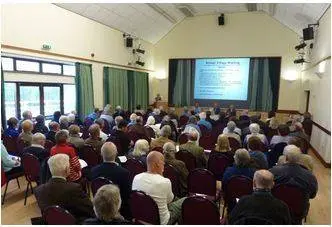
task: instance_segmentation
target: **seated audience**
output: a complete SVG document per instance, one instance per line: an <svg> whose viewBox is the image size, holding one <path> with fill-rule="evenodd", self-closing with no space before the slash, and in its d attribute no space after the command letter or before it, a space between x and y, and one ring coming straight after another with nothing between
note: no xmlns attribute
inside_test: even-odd
<svg viewBox="0 0 332 227"><path fill-rule="evenodd" d="M111 125L113 121L112 112L112 106L109 104L107 104L104 108L104 109L101 115L100 114L100 118L105 119L107 121L109 125Z"/></svg>
<svg viewBox="0 0 332 227"><path fill-rule="evenodd" d="M34 190L36 199L39 207L42 213L49 206L57 205L69 211L76 219L78 224L86 219L94 216L92 204L89 198L82 189L80 184L75 183L71 182L67 182L69 170L70 169L69 156L65 154L56 154L48 159L48 164L52 177L47 183L41 185Z"/></svg>
<svg viewBox="0 0 332 227"><path fill-rule="evenodd" d="M49 123L49 127L50 131L46 134L46 139L52 141L54 143L56 143L55 136L56 133L60 130L60 126L59 123L55 122L57 121L53 121Z"/></svg>
<svg viewBox="0 0 332 227"><path fill-rule="evenodd" d="M103 144L104 143L100 137L100 128L98 124L92 124L89 128L89 138L86 139L85 142L86 145L90 145L94 148L95 148L97 152L100 152L101 148Z"/></svg>
<svg viewBox="0 0 332 227"><path fill-rule="evenodd" d="M190 116L188 121L184 128L183 133L188 133L193 130L192 129L192 128L196 130L199 135L199 137L202 136L201 130L200 129L198 125L197 124L197 120L195 116Z"/></svg>
<svg viewBox="0 0 332 227"><path fill-rule="evenodd" d="M102 142L104 142L108 139L108 135L107 134L103 132L105 122L104 121L102 118L99 118L95 120L94 123L99 125L100 131L100 135L99 137L101 138Z"/></svg>
<svg viewBox="0 0 332 227"><path fill-rule="evenodd" d="M27 110L23 112L22 115L23 118L20 120L18 126L19 124L19 128L18 131L21 132L22 130L22 124L25 120L29 120L33 121L32 115L31 111Z"/></svg>
<svg viewBox="0 0 332 227"><path fill-rule="evenodd" d="M277 119L276 118L272 118L269 122L269 126L268 124L267 127L265 127L266 130L264 132L269 142L270 142L273 136L278 135L278 129L279 123Z"/></svg>
<svg viewBox="0 0 332 227"><path fill-rule="evenodd" d="M298 137L294 137L290 136L289 138L288 145L294 145L300 148L302 152L306 154L308 151L308 143L304 140L303 139Z"/></svg>
<svg viewBox="0 0 332 227"><path fill-rule="evenodd" d="M55 111L53 115L53 121L54 121L58 123L59 123L59 119L61 116L61 112L59 111Z"/></svg>
<svg viewBox="0 0 332 227"><path fill-rule="evenodd" d="M68 177L67 175L67 180L73 182L79 182L82 174L81 173L81 167L79 162L78 157L73 147L69 146L67 142L68 138L68 132L65 130L61 130L57 132L55 136L56 140L56 144L55 146L51 148L50 155L53 156L57 154L65 154L69 156L70 167L69 169L70 171Z"/></svg>
<svg viewBox="0 0 332 227"><path fill-rule="evenodd" d="M177 115L174 107L170 107L168 112L168 116L169 116L172 121L173 119L174 125L175 123L177 127L177 123L174 122L178 122L179 118L178 115Z"/></svg>
<svg viewBox="0 0 332 227"><path fill-rule="evenodd" d="M124 111L123 111L121 106L116 106L115 111L113 115L114 120L117 116L120 116L124 118L125 116L125 115Z"/></svg>
<svg viewBox="0 0 332 227"><path fill-rule="evenodd" d="M311 156L310 155L301 153L300 156L298 164L307 169L311 172L313 172L313 160ZM285 155L281 155L278 160L277 166L278 165L282 165L286 163L286 159Z"/></svg>
<svg viewBox="0 0 332 227"><path fill-rule="evenodd" d="M306 200L303 209L304 216L308 213L309 207L309 200L315 197L318 189L318 185L316 177L308 170L302 167L298 163L300 162L301 152L299 148L293 145L289 145L284 148L285 164L275 166L270 170L274 175L274 177L276 184L287 184L296 186L303 190L304 194L305 192ZM293 224L301 224L301 220L293 220Z"/></svg>
<svg viewBox="0 0 332 227"><path fill-rule="evenodd" d="M233 117L231 116L236 116L236 110L234 106L235 105L230 105L226 112L226 118Z"/></svg>
<svg viewBox="0 0 332 227"><path fill-rule="evenodd" d="M155 118L153 116L149 116L145 125L145 127L148 127L153 129L155 134L155 138L159 137L160 135L160 127L158 127L155 123Z"/></svg>
<svg viewBox="0 0 332 227"><path fill-rule="evenodd" d="M296 115L291 115L290 117L290 121L289 121L285 124L289 125L290 129L290 133L291 132L297 131L296 130L295 124L297 123L301 123L302 121L302 116L298 114L294 114Z"/></svg>
<svg viewBox="0 0 332 227"><path fill-rule="evenodd" d="M69 116L63 115L59 118L60 129L62 130L65 129L67 130L69 126L69 122L68 117Z"/></svg>
<svg viewBox="0 0 332 227"><path fill-rule="evenodd" d="M80 127L78 125L72 124L74 125L69 126L68 131L69 129L69 137L68 141L69 143L74 145L75 147L79 149L83 148L85 142L84 141L80 136L79 134L80 132Z"/></svg>
<svg viewBox="0 0 332 227"><path fill-rule="evenodd" d="M305 135L306 134L310 138L312 132L312 128L313 122L311 118L312 118L311 114L309 112L305 112L303 115L303 119L302 123Z"/></svg>
<svg viewBox="0 0 332 227"><path fill-rule="evenodd" d="M197 122L197 125L201 125L205 126L210 132L212 130L212 126L210 122L206 121L206 113L204 112L203 112L199 113L200 120Z"/></svg>
<svg viewBox="0 0 332 227"><path fill-rule="evenodd" d="M13 117L12 117L8 119L7 122L8 127L5 129L4 134L7 136L14 137L18 137L20 133L17 127L18 127L18 122L17 118Z"/></svg>
<svg viewBox="0 0 332 227"><path fill-rule="evenodd" d="M270 122L271 118L276 117L276 113L273 111L269 111L268 114L268 118L267 118L265 123L268 125L269 125L269 120Z"/></svg>
<svg viewBox="0 0 332 227"><path fill-rule="evenodd" d="M236 139L240 144L240 145L242 144L240 136L238 133L240 129L236 127L236 125L234 121L230 121L227 123L227 127L223 130L223 134L227 136L228 137L232 137ZM234 130L238 129L237 132Z"/></svg>
<svg viewBox="0 0 332 227"><path fill-rule="evenodd" d="M137 135L138 135L139 138L143 138L149 140L150 140L150 138L143 125L143 120L142 116L137 116L135 122L135 124L131 125L132 126L128 128L128 133L133 132Z"/></svg>
<svg viewBox="0 0 332 227"><path fill-rule="evenodd" d="M43 134L47 134L49 131L49 130L45 124L45 119L43 115L38 115L36 118L36 125L35 123L34 128L32 132L32 133L36 133L39 132Z"/></svg>
<svg viewBox="0 0 332 227"><path fill-rule="evenodd" d="M138 116L139 115L143 116L145 113L145 112L142 108L141 110L141 105L137 105L135 111L134 109L134 114L135 112Z"/></svg>
<svg viewBox="0 0 332 227"><path fill-rule="evenodd" d="M77 124L75 122L76 118L75 114L71 113L69 113L68 116L68 128L72 125Z"/></svg>
<svg viewBox="0 0 332 227"><path fill-rule="evenodd" d="M253 182L253 194L241 197L239 201L234 208L230 214L228 219L230 225L234 224L241 225L247 224L246 219L252 218L256 218L260 220L264 220L268 223L276 225L287 225L291 224L291 220L290 213L288 207L285 203L280 200L276 198L271 194L271 189L274 187L273 174L267 170L259 170L255 172ZM250 224L255 224L255 223L250 222ZM257 224L261 224L259 221Z"/></svg>
<svg viewBox="0 0 332 227"><path fill-rule="evenodd" d="M136 124L136 120L137 116L135 113L132 113L130 116L130 121L127 126L128 128L128 129L132 126Z"/></svg>
<svg viewBox="0 0 332 227"><path fill-rule="evenodd" d="M289 127L287 125L283 124L282 124L278 126L278 135L274 135L271 140L270 143L271 147L272 146L279 143L288 143L290 139L289 134Z"/></svg>
<svg viewBox="0 0 332 227"><path fill-rule="evenodd" d="M101 149L101 154L103 159L103 163L99 165L92 168L91 171L91 176L93 180L99 177L104 177L110 180L115 184L119 186L121 197L122 203L121 210L121 214L125 216L126 218L130 218L130 212L129 207L128 200L130 196L131 189L130 174L128 170L120 166L115 160L117 156L117 149L115 145L111 142L106 142Z"/></svg>
<svg viewBox="0 0 332 227"><path fill-rule="evenodd" d="M167 115L166 111L164 111L164 107L163 106L159 106L160 113L161 119L165 116Z"/></svg>
<svg viewBox="0 0 332 227"><path fill-rule="evenodd" d="M162 127L160 133L160 137L156 139L152 139L151 144L151 150L152 150L156 147L163 147L163 146L166 142L170 142L174 143L174 141L170 140L169 137L171 134L171 127L168 125L166 125Z"/></svg>
<svg viewBox="0 0 332 227"><path fill-rule="evenodd" d="M231 150L230 144L227 136L223 134L220 134L217 139L217 143L215 148L213 152L214 153L219 153L225 155L231 161L233 161L233 157L234 153Z"/></svg>
<svg viewBox="0 0 332 227"><path fill-rule="evenodd" d="M98 189L96 194L93 199L93 209L97 218L89 218L82 223L85 225L131 225L131 222L124 219L124 217L120 214L119 209L122 205L122 201L120 197L120 192L118 186L111 184L105 185Z"/></svg>
<svg viewBox="0 0 332 227"><path fill-rule="evenodd" d="M219 115L220 111L221 111L220 106L217 102L214 102L213 107L213 111L214 115Z"/></svg>
<svg viewBox="0 0 332 227"><path fill-rule="evenodd" d="M22 122L21 127L22 125L22 130L23 130L20 134L18 138L18 140L22 140L26 142L29 146L31 145L32 137L33 124L31 120L26 120Z"/></svg>
<svg viewBox="0 0 332 227"><path fill-rule="evenodd" d="M209 110L210 111L206 111L206 121L207 121L213 126L217 125L216 124L216 121L215 120L211 118L211 111Z"/></svg>
<svg viewBox="0 0 332 227"><path fill-rule="evenodd" d="M261 148L261 141L258 137L254 136L253 136L249 138L248 143L248 148L250 156L252 160L252 165L257 169L267 169L268 167L268 162L266 157L264 153L262 152Z"/></svg>
<svg viewBox="0 0 332 227"><path fill-rule="evenodd" d="M167 114L166 116L164 116L160 126L160 128L164 127L165 125L169 125L171 128L171 139L174 141L176 141L177 135L177 129L175 124L170 118Z"/></svg>
<svg viewBox="0 0 332 227"><path fill-rule="evenodd" d="M160 113L160 109L156 108L155 108L151 114L151 117L152 115L155 119L156 124L160 124L162 120L162 117Z"/></svg>
<svg viewBox="0 0 332 227"><path fill-rule="evenodd" d="M257 112L259 113L256 113L257 118L257 122L254 123L257 123L259 125L261 130L263 130L263 132L266 132L267 130L268 125L263 121L261 119L261 112Z"/></svg>
<svg viewBox="0 0 332 227"><path fill-rule="evenodd" d="M126 123L121 116L117 116L115 119L115 121L117 125L115 129L111 132L111 137L120 141L122 152L125 154L127 154L129 150L130 144L131 146L131 141L130 139L126 133L127 128L127 124ZM116 122L119 120L120 120L120 122Z"/></svg>
<svg viewBox="0 0 332 227"><path fill-rule="evenodd" d="M150 149L148 141L144 139L140 139L135 142L135 145L132 153L129 154L128 157L137 159L141 161L146 165L146 160L147 154L148 154Z"/></svg>
<svg viewBox="0 0 332 227"><path fill-rule="evenodd" d="M135 176L133 182L132 186L132 190L139 190L144 192L151 197L156 203L159 209L160 221L160 225L174 224L178 221L181 216L181 209L184 198L178 200L173 202L174 196L172 192L171 181L163 176L164 166L164 158L162 153L155 151L153 151L148 154L147 159L147 172L141 173Z"/></svg>
<svg viewBox="0 0 332 227"><path fill-rule="evenodd" d="M176 149L175 145L173 143L169 142L168 142L164 144L163 149L164 156L165 160L165 163L174 167L174 168L177 172L179 177L179 189L181 197L186 196L188 191L187 190L187 180L189 173L184 162L176 159L175 157Z"/></svg>
<svg viewBox="0 0 332 227"><path fill-rule="evenodd" d="M204 148L203 148L196 144L196 143L198 136L197 132L193 131L194 132L190 132L188 136L188 142L184 144L180 145L180 150L186 150L193 154L196 159L196 168L205 168L207 163L207 161L204 152Z"/></svg>
<svg viewBox="0 0 332 227"><path fill-rule="evenodd" d="M123 118L122 116L118 116L114 118L114 120L111 125L111 134L113 129L114 130L115 130L120 122L125 120Z"/></svg>
<svg viewBox="0 0 332 227"><path fill-rule="evenodd" d="M99 119L100 113L99 108L94 108L94 111L88 115L88 119L89 118L93 121L95 121L98 117Z"/></svg>
<svg viewBox="0 0 332 227"><path fill-rule="evenodd" d="M49 158L50 153L44 148L46 139L45 135L41 133L34 133L32 137L32 143L30 147L26 147L23 152L24 153L28 153L33 155L37 157L41 165L48 156Z"/></svg>
<svg viewBox="0 0 332 227"><path fill-rule="evenodd" d="M306 134L305 133L303 128L302 123L298 122L297 121L294 125L295 130L289 134L289 136L302 138L309 142L309 136Z"/></svg>
<svg viewBox="0 0 332 227"><path fill-rule="evenodd" d="M259 138L264 145L267 146L269 145L268 141L265 135L258 132L260 132L260 126L256 123L252 123L251 125L250 123L249 129L251 133L252 134L250 134L245 137L244 144L247 144L250 137L254 136Z"/></svg>
<svg viewBox="0 0 332 227"><path fill-rule="evenodd" d="M201 109L199 105L199 102L195 102L194 109L194 115L198 115L201 111Z"/></svg>
<svg viewBox="0 0 332 227"><path fill-rule="evenodd" d="M22 169L20 158L15 156L9 155L6 148L1 141L1 166L6 174L10 175L11 174L22 172L23 172L23 167Z"/></svg>
<svg viewBox="0 0 332 227"><path fill-rule="evenodd" d="M185 116L189 117L190 115L189 111L187 106L184 106L183 109L183 111L181 115L179 116Z"/></svg>
<svg viewBox="0 0 332 227"><path fill-rule="evenodd" d="M250 121L249 113L248 110L243 110L240 116L239 115L239 120L242 121Z"/></svg>

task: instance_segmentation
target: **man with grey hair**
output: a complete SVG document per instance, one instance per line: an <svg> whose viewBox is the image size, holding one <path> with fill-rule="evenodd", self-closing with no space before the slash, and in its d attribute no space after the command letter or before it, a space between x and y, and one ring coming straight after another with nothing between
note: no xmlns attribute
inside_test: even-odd
<svg viewBox="0 0 332 227"><path fill-rule="evenodd" d="M250 137L254 136L258 137L265 146L269 146L267 145L269 144L267 139L265 135L260 133L260 128L259 124L255 123L251 123L249 126L249 131L250 129L251 134L246 135L245 139L244 140L244 144L247 144Z"/></svg>
<svg viewBox="0 0 332 227"><path fill-rule="evenodd" d="M206 112L200 112L199 115L200 120L197 122L197 125L201 125L205 126L210 132L212 129L212 124L208 121L206 119Z"/></svg>
<svg viewBox="0 0 332 227"><path fill-rule="evenodd" d="M45 144L46 138L43 133L34 133L32 137L32 142L31 146L27 147L23 150L23 153L28 153L33 155L37 157L40 163L41 164L48 156L49 158L50 153L44 148Z"/></svg>
<svg viewBox="0 0 332 227"><path fill-rule="evenodd" d="M105 119L107 121L110 126L113 121L112 112L112 106L109 104L107 104L104 108L104 109L101 115L100 114L100 118Z"/></svg>
<svg viewBox="0 0 332 227"><path fill-rule="evenodd" d="M188 135L188 142L184 144L180 145L180 150L186 150L193 154L196 160L196 167L199 168L205 168L207 163L207 159L204 153L204 148L198 145L197 146L198 134L196 131L190 131Z"/></svg>
<svg viewBox="0 0 332 227"><path fill-rule="evenodd" d="M166 125L162 127L160 131L160 137L159 137L156 139L152 139L151 144L151 150L152 150L156 147L163 147L164 144L168 142L170 142L174 143L175 142L171 140L170 141L169 136L171 136L171 127L168 125Z"/></svg>
<svg viewBox="0 0 332 227"><path fill-rule="evenodd" d="M118 116L114 118L114 120L111 125L112 130L114 130L118 129L118 126L120 122L124 120L122 116Z"/></svg>
<svg viewBox="0 0 332 227"><path fill-rule="evenodd" d="M291 224L291 220L290 213L288 207L285 203L280 200L276 198L271 194L271 190L274 185L273 174L267 170L257 170L254 175L253 182L253 194L241 197L239 201L236 205L232 211L229 216L229 220L228 224L242 225L249 224L248 222L250 218L250 224L266 224L283 225L287 225Z"/></svg>
<svg viewBox="0 0 332 227"><path fill-rule="evenodd" d="M129 221L125 220L120 213L121 202L120 193L118 186L113 184L107 184L98 189L96 194L93 199L93 207L95 214L97 218L91 218L84 221L83 225L129 225L134 224Z"/></svg>
<svg viewBox="0 0 332 227"><path fill-rule="evenodd" d="M61 115L59 119L60 129L65 129L67 130L69 126L69 121L68 116L64 115Z"/></svg>
<svg viewBox="0 0 332 227"><path fill-rule="evenodd" d="M31 120L32 122L33 118L32 120L32 115L31 111L27 110L26 110L22 113L22 117L24 117L19 121L18 125L19 125L18 131L21 132L22 130L22 126L21 124L26 120Z"/></svg>
<svg viewBox="0 0 332 227"><path fill-rule="evenodd" d="M110 180L115 184L119 185L122 201L121 212L126 218L130 218L130 212L128 200L130 196L131 188L130 176L130 172L126 169L122 167L115 161L117 156L117 147L111 142L107 142L103 144L101 150L101 154L104 162L96 166L91 169L91 176L93 180L99 177L104 177Z"/></svg>
<svg viewBox="0 0 332 227"><path fill-rule="evenodd" d="M235 122L231 120L227 123L227 128L226 126L223 130L223 134L230 133L234 133L240 136L241 136L242 132L240 128L237 127Z"/></svg>
<svg viewBox="0 0 332 227"><path fill-rule="evenodd" d="M270 170L274 175L276 184L284 184L293 185L301 189L305 194L305 205L303 208L303 218L307 215L309 208L309 200L315 197L318 190L318 185L316 177L308 170L304 168L298 164L301 157L301 153L299 148L294 145L289 145L284 148L285 164L275 166ZM301 224L302 218L300 220L292 218L294 224Z"/></svg>
<svg viewBox="0 0 332 227"><path fill-rule="evenodd" d="M236 126L236 125L234 121L229 121L227 124L227 126L228 127L224 128L228 130L224 130L223 133L225 135L228 137L231 137L236 139L239 143L241 146L242 142L240 136L235 132Z"/></svg>
<svg viewBox="0 0 332 227"><path fill-rule="evenodd" d="M87 196L82 189L81 185L76 183L66 181L66 178L69 174L70 169L69 160L69 156L65 154L57 154L49 158L48 164L52 177L47 183L41 185L34 190L37 201L39 207L42 213L43 213L46 208L50 206L57 205L69 211L76 219L78 224L86 219L94 216L92 204L90 200Z"/></svg>

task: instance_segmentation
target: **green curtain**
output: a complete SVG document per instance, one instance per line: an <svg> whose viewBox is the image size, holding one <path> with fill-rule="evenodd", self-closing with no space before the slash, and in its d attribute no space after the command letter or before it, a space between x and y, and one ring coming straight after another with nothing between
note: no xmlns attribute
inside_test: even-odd
<svg viewBox="0 0 332 227"><path fill-rule="evenodd" d="M76 75L75 79L76 91L76 103L78 116L79 116L82 121L86 116L92 112L93 112L94 106L94 98L93 85L92 72L92 68L91 64L77 63L76 64ZM68 97L63 97L66 98Z"/></svg>
<svg viewBox="0 0 332 227"><path fill-rule="evenodd" d="M148 77L148 73L135 71L128 71L128 88L129 92L128 101L129 105L128 109L133 111L136 107L137 105L141 105L141 109L146 109L148 106L149 94Z"/></svg>
<svg viewBox="0 0 332 227"><path fill-rule="evenodd" d="M5 108L5 92L4 81L4 77L3 73L2 64L1 65L1 107L2 105L1 112L1 121L3 129L7 128L6 127L6 123Z"/></svg>
<svg viewBox="0 0 332 227"><path fill-rule="evenodd" d="M104 67L104 73L103 77L104 83L104 104L111 104L113 107L119 105L124 109L128 109L129 105L128 98L128 79L127 70L107 67Z"/></svg>

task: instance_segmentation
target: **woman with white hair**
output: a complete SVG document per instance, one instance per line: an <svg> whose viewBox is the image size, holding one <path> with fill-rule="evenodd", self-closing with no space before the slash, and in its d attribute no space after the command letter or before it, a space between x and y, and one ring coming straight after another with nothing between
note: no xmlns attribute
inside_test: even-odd
<svg viewBox="0 0 332 227"><path fill-rule="evenodd" d="M253 123L249 125L249 129L251 133L246 136L244 140L244 144L248 144L247 143L250 137L255 136L259 138L265 146L268 146L269 144L267 139L265 135L258 132L260 132L260 127L257 123Z"/></svg>
<svg viewBox="0 0 332 227"><path fill-rule="evenodd" d="M156 125L155 122L155 118L153 116L149 116L146 122L145 127L148 128L152 128L155 134L155 136L156 138L160 136L160 126Z"/></svg>
<svg viewBox="0 0 332 227"><path fill-rule="evenodd" d="M150 149L150 147L148 141L144 139L141 139L137 140L134 147L133 152L128 155L128 157L131 157L137 159L141 161L146 165L146 158L148 153Z"/></svg>
<svg viewBox="0 0 332 227"><path fill-rule="evenodd" d="M68 116L64 115L61 115L59 119L60 129L65 129L67 130L69 126L69 121Z"/></svg>
<svg viewBox="0 0 332 227"><path fill-rule="evenodd" d="M101 115L100 114L100 118L105 119L108 123L110 126L113 120L112 113L112 106L109 104L107 104L104 108L104 109Z"/></svg>

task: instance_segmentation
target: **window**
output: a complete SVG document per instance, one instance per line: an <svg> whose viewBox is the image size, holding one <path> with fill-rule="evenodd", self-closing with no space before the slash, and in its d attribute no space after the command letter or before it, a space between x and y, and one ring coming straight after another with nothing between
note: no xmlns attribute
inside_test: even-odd
<svg viewBox="0 0 332 227"><path fill-rule="evenodd" d="M76 70L75 65L63 65L63 73L64 75L75 76L76 74Z"/></svg>
<svg viewBox="0 0 332 227"><path fill-rule="evenodd" d="M24 110L29 110L32 112L32 116L35 117L40 114L40 93L39 86L20 86L20 102L21 112L26 111Z"/></svg>
<svg viewBox="0 0 332 227"><path fill-rule="evenodd" d="M61 71L61 65L56 64L42 63L42 72L45 73L50 73L59 74L63 73Z"/></svg>
<svg viewBox="0 0 332 227"><path fill-rule="evenodd" d="M44 91L44 116L53 115L54 112L57 111L61 110L60 101L60 86L55 87L51 86L45 86L43 87Z"/></svg>
<svg viewBox="0 0 332 227"><path fill-rule="evenodd" d="M76 110L76 90L75 85L65 85L63 86L64 94L64 113L70 113L71 111Z"/></svg>
<svg viewBox="0 0 332 227"><path fill-rule="evenodd" d="M19 71L24 71L35 72L39 72L40 70L39 64L40 64L39 62L31 61L20 60L16 60L16 69Z"/></svg>
<svg viewBox="0 0 332 227"><path fill-rule="evenodd" d="M4 71L12 71L14 70L14 66L13 59L11 58L2 57L1 59L2 61L2 66Z"/></svg>
<svg viewBox="0 0 332 227"><path fill-rule="evenodd" d="M16 98L17 100L16 93L16 84L14 83L6 83L4 84L5 94L5 114L7 120L9 118L17 115L16 107Z"/></svg>

